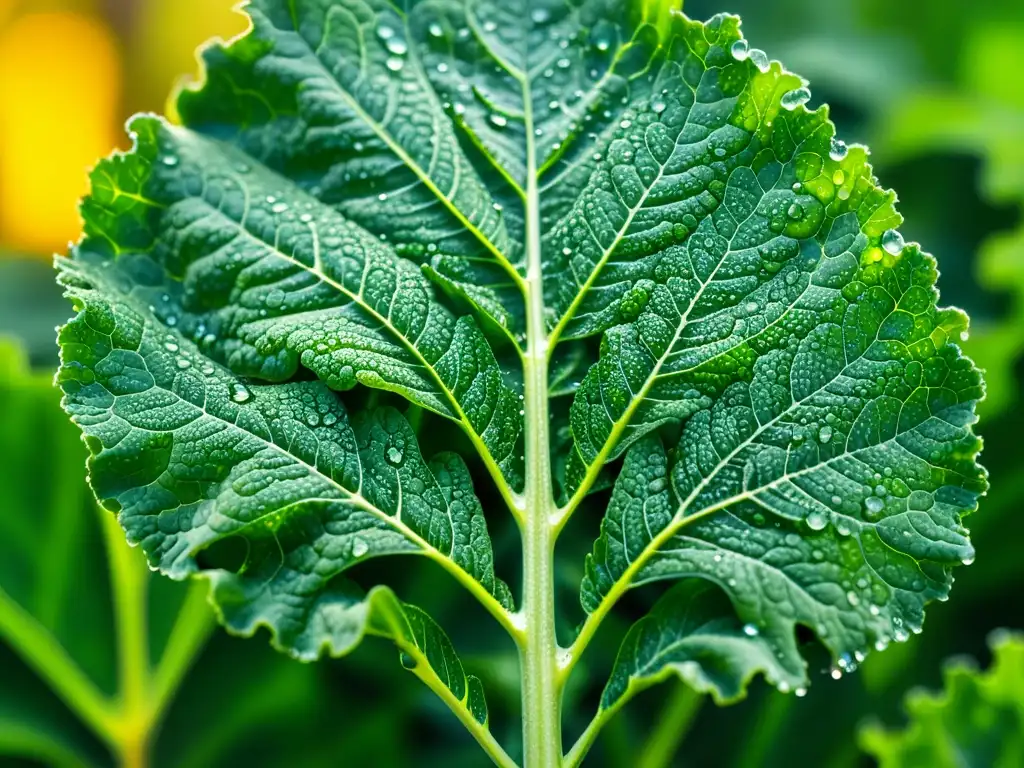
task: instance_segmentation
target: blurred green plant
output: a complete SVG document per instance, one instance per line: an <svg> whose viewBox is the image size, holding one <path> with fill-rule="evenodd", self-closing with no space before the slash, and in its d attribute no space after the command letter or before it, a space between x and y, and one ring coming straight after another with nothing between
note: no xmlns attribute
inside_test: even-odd
<svg viewBox="0 0 1024 768"><path fill-rule="evenodd" d="M905 707L910 722L903 731L889 731L876 724L863 727L860 736L861 746L879 761L881 768L1018 768L1024 764L1024 635L998 631L989 639L994 659L988 671L979 671L974 660L955 660L948 663L944 671L944 692L936 694L918 690L907 695Z"/></svg>

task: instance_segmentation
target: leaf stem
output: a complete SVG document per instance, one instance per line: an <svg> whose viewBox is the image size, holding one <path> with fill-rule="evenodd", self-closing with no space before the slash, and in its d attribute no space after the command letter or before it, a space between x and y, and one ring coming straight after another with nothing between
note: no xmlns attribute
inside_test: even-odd
<svg viewBox="0 0 1024 768"><path fill-rule="evenodd" d="M153 723L148 628L148 571L138 559L139 554L126 546L124 532L114 515L98 508L108 553L119 663L119 695L121 714L115 745L122 765L126 768L141 768L148 764L149 737Z"/></svg>
<svg viewBox="0 0 1024 768"><path fill-rule="evenodd" d="M178 689L182 680L210 636L217 622L207 600L209 586L205 581L195 580L190 585L160 659L153 674L153 699L152 706L155 720L159 721Z"/></svg>
<svg viewBox="0 0 1024 768"><path fill-rule="evenodd" d="M464 701L458 699L449 687L438 677L429 660L415 644L399 643L399 647L417 662L412 672L431 689L448 707L470 733L496 765L500 768L518 768L517 764L507 753L491 732L488 726L477 721Z"/></svg>
<svg viewBox="0 0 1024 768"><path fill-rule="evenodd" d="M526 621L526 638L519 644L521 661L524 756L527 768L555 768L561 765L561 677L558 673L558 655L554 603L554 555L555 533L551 518L555 507L552 490L552 473L550 456L547 340L541 261L540 209L531 95L528 79L523 79L523 89L526 114L527 156L527 346L524 363L524 400L526 415L526 508L522 524L524 593L522 610Z"/></svg>
<svg viewBox="0 0 1024 768"><path fill-rule="evenodd" d="M638 768L671 768L674 759L704 701L704 696L686 685L682 680L678 680L671 695L664 708L636 764ZM761 763L749 763L755 765Z"/></svg>
<svg viewBox="0 0 1024 768"><path fill-rule="evenodd" d="M69 655L59 641L0 588L0 634L12 648L48 685L81 720L107 741L113 739L117 728L117 712L112 703L100 692Z"/></svg>

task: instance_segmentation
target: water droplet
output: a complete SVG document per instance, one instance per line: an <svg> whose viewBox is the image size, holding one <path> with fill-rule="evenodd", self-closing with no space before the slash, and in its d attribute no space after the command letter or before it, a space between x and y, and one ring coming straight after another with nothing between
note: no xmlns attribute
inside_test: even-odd
<svg viewBox="0 0 1024 768"><path fill-rule="evenodd" d="M974 555L970 555L963 558L961 561L963 565L968 566L972 565L975 560Z"/></svg>
<svg viewBox="0 0 1024 768"><path fill-rule="evenodd" d="M833 137L830 146L830 157L834 162L839 162L845 159L848 154L848 147L845 142Z"/></svg>
<svg viewBox="0 0 1024 768"><path fill-rule="evenodd" d="M859 604L860 600L859 596L852 590L847 592L847 599L850 605L855 607Z"/></svg>
<svg viewBox="0 0 1024 768"><path fill-rule="evenodd" d="M434 37L442 37L444 33L443 29L439 24L435 22L430 24L428 28L429 34Z"/></svg>
<svg viewBox="0 0 1024 768"><path fill-rule="evenodd" d="M387 59L386 65L389 70L393 72L397 72L403 69L404 65L404 59L393 56Z"/></svg>
<svg viewBox="0 0 1024 768"><path fill-rule="evenodd" d="M845 173L841 170L836 170L833 176L833 182L835 186L842 186L845 182Z"/></svg>
<svg viewBox="0 0 1024 768"><path fill-rule="evenodd" d="M388 198L388 194L386 193L380 193L378 196L378 200L382 202L386 201Z"/></svg>
<svg viewBox="0 0 1024 768"><path fill-rule="evenodd" d="M386 454L386 458L389 463L395 466L400 466L404 458L404 454L402 450L397 447L393 446L388 448Z"/></svg>
<svg viewBox="0 0 1024 768"><path fill-rule="evenodd" d="M389 40L395 36L395 30L391 27L385 24L381 24L377 30L378 37L383 40Z"/></svg>
<svg viewBox="0 0 1024 768"><path fill-rule="evenodd" d="M905 242L902 234L898 231L893 229L889 229L882 235L882 246L886 252L894 256L899 255L905 247Z"/></svg>
<svg viewBox="0 0 1024 768"><path fill-rule="evenodd" d="M759 629L754 623L748 623L743 626L743 631L746 636L751 637L755 637L759 635Z"/></svg>
<svg viewBox="0 0 1024 768"><path fill-rule="evenodd" d="M802 698L807 695L807 689L803 687L798 687L794 692L796 696Z"/></svg>
<svg viewBox="0 0 1024 768"><path fill-rule="evenodd" d="M766 53L760 49L755 48L749 50L749 58L762 73L767 73L770 69L770 61Z"/></svg>
<svg viewBox="0 0 1024 768"><path fill-rule="evenodd" d="M731 55L738 61L745 61L749 56L749 44L745 39L741 39L734 42L731 47Z"/></svg>
<svg viewBox="0 0 1024 768"><path fill-rule="evenodd" d="M309 223L313 221L313 216L309 213L305 213L300 216L300 221L304 223Z"/></svg>
<svg viewBox="0 0 1024 768"><path fill-rule="evenodd" d="M885 505L884 500L875 496L867 498L864 503L868 515L872 516L880 514L883 510Z"/></svg>
<svg viewBox="0 0 1024 768"><path fill-rule="evenodd" d="M411 655L403 651L400 654L400 662L403 667L408 670L414 670L417 666L417 660Z"/></svg>
<svg viewBox="0 0 1024 768"><path fill-rule="evenodd" d="M836 680L840 680L843 675L842 669L836 667L831 670L831 675L832 679Z"/></svg>
<svg viewBox="0 0 1024 768"><path fill-rule="evenodd" d="M876 616L880 614L881 610L879 606L873 604L869 606L869 611L871 615Z"/></svg>
<svg viewBox="0 0 1024 768"><path fill-rule="evenodd" d="M497 24L493 21L489 20L483 24L483 29L488 32L494 32L497 28Z"/></svg>
<svg viewBox="0 0 1024 768"><path fill-rule="evenodd" d="M243 404L249 401L252 397L251 393L246 386L237 382L230 385L230 398L236 403Z"/></svg>
<svg viewBox="0 0 1024 768"><path fill-rule="evenodd" d="M367 553L369 549L368 543L362 538L357 537L353 540L352 547L352 555L355 557L361 557Z"/></svg>
<svg viewBox="0 0 1024 768"><path fill-rule="evenodd" d="M165 343L165 347L168 351L173 353L179 351L179 346L175 343L170 341Z"/></svg>
<svg viewBox="0 0 1024 768"><path fill-rule="evenodd" d="M541 8L536 8L531 13L531 18L534 23L539 24L545 24L550 18L550 13L547 9Z"/></svg>
<svg viewBox="0 0 1024 768"><path fill-rule="evenodd" d="M179 160L176 156L172 155L167 155L161 158L161 162L168 167L173 167L178 166Z"/></svg>
<svg viewBox="0 0 1024 768"><path fill-rule="evenodd" d="M833 439L834 431L831 426L826 425L819 428L818 439L823 444L827 444Z"/></svg>
<svg viewBox="0 0 1024 768"><path fill-rule="evenodd" d="M811 93L806 87L802 87L789 92L783 95L780 102L781 106L788 111L792 111L805 104L811 99Z"/></svg>
<svg viewBox="0 0 1024 768"><path fill-rule="evenodd" d="M502 128L506 127L508 122L506 117L502 115L498 114L492 114L489 118L490 121L495 127Z"/></svg>
<svg viewBox="0 0 1024 768"><path fill-rule="evenodd" d="M448 64L444 62L437 63L436 70L440 73L444 73L448 72L449 68Z"/></svg>
<svg viewBox="0 0 1024 768"><path fill-rule="evenodd" d="M287 203L283 202L279 202L272 206L272 212L276 214L280 214L288 211L289 207Z"/></svg>
<svg viewBox="0 0 1024 768"><path fill-rule="evenodd" d="M802 206L797 203L794 203L788 208L787 213L788 217L793 220L798 220L804 217L804 210Z"/></svg>
<svg viewBox="0 0 1024 768"><path fill-rule="evenodd" d="M187 369L191 367L191 363L188 359L184 358L179 358L176 362L178 368L182 370Z"/></svg>
<svg viewBox="0 0 1024 768"><path fill-rule="evenodd" d="M809 528L814 531L821 531L828 525L828 518L826 514L819 510L813 510L806 516L806 522Z"/></svg>

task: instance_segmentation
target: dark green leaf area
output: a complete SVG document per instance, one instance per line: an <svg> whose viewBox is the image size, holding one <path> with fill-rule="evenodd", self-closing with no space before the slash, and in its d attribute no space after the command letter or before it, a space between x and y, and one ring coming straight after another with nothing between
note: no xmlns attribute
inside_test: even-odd
<svg viewBox="0 0 1024 768"><path fill-rule="evenodd" d="M305 368L336 390L349 390L358 383L399 393L415 403L460 423L486 456L515 486L521 482L519 398L507 385L487 340L471 317L457 318L437 300L432 286L416 264L397 255L392 247L235 148L150 117L134 119L135 151L106 160L92 174L93 190L83 204L87 236L75 258L115 261L122 287L130 285L134 300L151 309L157 321L194 341L202 354L228 367L234 374L273 383L290 381Z"/></svg>
<svg viewBox="0 0 1024 768"><path fill-rule="evenodd" d="M91 450L90 479L97 494L117 509L131 540L139 542L153 564L177 579L197 571L196 555L218 542L237 536L246 539L249 553L239 573L211 573L226 621L235 631L248 632L260 623L271 627L279 644L306 658L319 653L323 613L335 598L328 587L334 577L366 558L413 552L433 558L458 576L470 578L504 606L512 605L508 588L494 577L492 550L481 510L463 461L450 454L424 461L407 422L395 410L376 410L351 423L337 395L318 381L261 386L242 380L204 357L194 343L156 320L151 310L119 292L118 273L107 261L62 263L63 278L81 311L61 332L64 358L60 377L67 408L84 432Z"/></svg>

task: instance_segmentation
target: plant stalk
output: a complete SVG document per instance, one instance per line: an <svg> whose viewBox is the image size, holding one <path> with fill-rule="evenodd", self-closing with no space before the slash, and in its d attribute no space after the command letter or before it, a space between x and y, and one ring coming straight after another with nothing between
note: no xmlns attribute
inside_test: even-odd
<svg viewBox="0 0 1024 768"><path fill-rule="evenodd" d="M550 453L548 399L547 333L544 309L538 179L530 91L525 84L528 163L526 213L527 250L527 345L524 363L524 396L526 440L526 508L522 519L525 638L520 644L525 768L557 768L562 762L561 731L561 686L558 670L554 596L554 550L556 533L552 521L554 510Z"/></svg>

